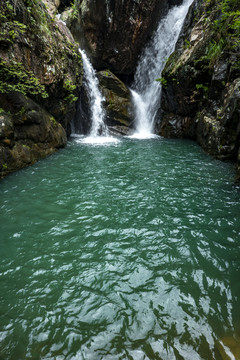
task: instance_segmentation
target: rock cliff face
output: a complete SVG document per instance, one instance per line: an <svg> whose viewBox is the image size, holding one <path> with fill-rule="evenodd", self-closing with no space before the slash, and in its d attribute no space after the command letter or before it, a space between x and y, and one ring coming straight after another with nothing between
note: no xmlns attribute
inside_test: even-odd
<svg viewBox="0 0 240 360"><path fill-rule="evenodd" d="M178 42L176 50L169 59L163 74L166 85L163 89L162 100L162 119L160 125L160 134L167 137L189 137L197 140L200 145L210 154L220 159L232 159L238 161L237 170L237 178L240 179L239 159L240 147L240 43L239 39L240 29L239 11L240 7L239 2L234 0L228 1L223 0L219 1L212 0L207 2L195 2L191 8L187 18L185 27Z"/></svg>
<svg viewBox="0 0 240 360"><path fill-rule="evenodd" d="M105 69L109 69L115 74L127 75L132 74L136 66L138 57L142 49L146 42L152 34L158 22L161 15L165 14L170 6L181 2L181 0L105 0L77 0L75 8L75 17L71 25L71 29L82 48L86 49L92 61L95 68L99 70Z"/></svg>
<svg viewBox="0 0 240 360"><path fill-rule="evenodd" d="M63 23L51 17L42 1L17 0L7 0L0 3L0 146L0 173L2 177L10 172L33 163L38 159L51 153L66 144L66 135L69 131L69 123L75 112L75 105L81 84L82 72L82 64L78 49L70 32Z"/></svg>

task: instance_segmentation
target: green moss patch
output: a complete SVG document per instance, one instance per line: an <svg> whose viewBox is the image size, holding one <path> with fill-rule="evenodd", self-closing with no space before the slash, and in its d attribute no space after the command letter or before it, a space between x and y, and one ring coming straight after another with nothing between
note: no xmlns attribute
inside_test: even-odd
<svg viewBox="0 0 240 360"><path fill-rule="evenodd" d="M22 64L18 62L7 63L0 58L0 93L8 93L11 91L19 91L25 95L40 96L43 98L49 97L47 93L44 86L40 84L39 78L36 78L32 72L26 70Z"/></svg>

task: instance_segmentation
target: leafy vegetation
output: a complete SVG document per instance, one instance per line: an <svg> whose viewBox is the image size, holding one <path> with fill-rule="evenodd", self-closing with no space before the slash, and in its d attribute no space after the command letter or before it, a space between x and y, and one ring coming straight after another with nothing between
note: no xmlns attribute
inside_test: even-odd
<svg viewBox="0 0 240 360"><path fill-rule="evenodd" d="M240 49L240 0L205 0L206 7L206 11L209 16L205 19L209 20L212 37L210 41L207 45L205 54L195 61L196 64L200 62L200 63L205 62L211 70L224 52L228 53L230 52L234 52L238 53Z"/></svg>
<svg viewBox="0 0 240 360"><path fill-rule="evenodd" d="M0 4L0 25L1 23L0 32L0 43L7 45L11 45L14 41L15 38L21 34L25 33L26 29L26 25L14 19L15 14L15 10L13 6L10 2L11 1L7 1L5 2Z"/></svg>
<svg viewBox="0 0 240 360"><path fill-rule="evenodd" d="M7 48L17 41L19 41L20 36L29 32L29 27L35 24L34 16L40 16L40 4L35 0L24 0L24 5L25 3L27 11L23 17L17 18L16 1L8 0L0 3L0 44L3 48ZM11 91L19 91L25 95L40 96L44 98L48 97L45 87L41 85L39 79L35 77L33 73L27 70L21 62L10 60L6 61L0 58L0 93L7 93Z"/></svg>
<svg viewBox="0 0 240 360"><path fill-rule="evenodd" d="M67 94L67 95L64 100L70 102L70 103L73 102L77 101L78 97L74 96L74 91L76 90L77 86L72 83L71 80L67 79L64 81L63 88L66 90Z"/></svg>
<svg viewBox="0 0 240 360"><path fill-rule="evenodd" d="M18 62L7 63L0 58L0 93L7 93L11 91L18 91L26 95L40 96L43 98L49 97L47 93L44 86L40 84L39 80L36 78L32 72L26 70L22 64Z"/></svg>
<svg viewBox="0 0 240 360"><path fill-rule="evenodd" d="M217 53L218 53L226 47L233 49L240 46L240 0L205 0L206 8L211 17L212 13L212 7L214 7L213 16L214 14L215 19L213 19L211 27L215 35L215 42L212 43L208 51L208 57L215 57Z"/></svg>
<svg viewBox="0 0 240 360"><path fill-rule="evenodd" d="M224 22L227 22L229 29L233 30L233 36L238 35L240 35L240 4L239 0L224 0L220 3L220 7L222 12L222 18ZM238 38L238 42L240 42L239 36Z"/></svg>
<svg viewBox="0 0 240 360"><path fill-rule="evenodd" d="M15 49L10 47L14 44L18 44L19 50L27 44L34 44L33 52L37 52L41 51L40 57L49 65L49 68L54 68L63 69L62 63L68 61L67 54L70 53L74 60L81 64L81 57L76 48L66 37L65 47L58 48L56 42L58 27L54 24L54 20L50 17L41 1L37 0L21 0L20 4L15 0L5 0L0 2L0 46L11 55L0 59L0 93L7 93L11 91L18 91L26 95L45 98L48 97L45 86L41 84L39 80L31 70L31 66L29 57L26 62L19 56L15 57ZM74 91L77 88L67 80L62 84L66 94L65 101L72 102L77 100ZM46 44L50 44L49 51L42 52L42 49L48 48ZM64 71L60 74L64 77ZM54 56L56 53L60 57Z"/></svg>
<svg viewBox="0 0 240 360"><path fill-rule="evenodd" d="M78 4L76 0L73 0L71 4L72 10L72 16L71 14L72 19L77 19L78 17Z"/></svg>
<svg viewBox="0 0 240 360"><path fill-rule="evenodd" d="M167 85L167 80L165 78L161 77L162 78L158 78L155 80L161 83L163 87L166 87Z"/></svg>
<svg viewBox="0 0 240 360"><path fill-rule="evenodd" d="M208 98L208 94L209 88L208 84L196 84L196 88L197 90L201 90L202 92L203 98L206 99Z"/></svg>
<svg viewBox="0 0 240 360"><path fill-rule="evenodd" d="M198 59L195 60L195 65L199 63L203 64L201 63L205 62L207 65L205 66L211 69L215 66L214 65L220 57L226 45L226 40L225 38L221 38L218 40L212 39L208 44L206 48L206 53Z"/></svg>

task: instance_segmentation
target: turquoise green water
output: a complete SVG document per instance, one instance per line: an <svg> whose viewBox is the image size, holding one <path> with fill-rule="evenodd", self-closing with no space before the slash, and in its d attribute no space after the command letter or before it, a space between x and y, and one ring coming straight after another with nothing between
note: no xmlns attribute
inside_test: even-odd
<svg viewBox="0 0 240 360"><path fill-rule="evenodd" d="M143 140L126 139L116 144L97 146L71 141L67 148L32 167L12 175L0 182L0 359L64 359L109 360L128 359L132 360L153 359L173 360L178 359L221 359L221 344L240 343L240 190L233 186L234 170L231 164L222 163L209 157L193 142L157 139Z"/></svg>

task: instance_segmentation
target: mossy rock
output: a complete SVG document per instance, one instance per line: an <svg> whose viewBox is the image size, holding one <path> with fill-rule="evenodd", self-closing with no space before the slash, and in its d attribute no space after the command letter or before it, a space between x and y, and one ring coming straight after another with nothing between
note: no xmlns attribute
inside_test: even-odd
<svg viewBox="0 0 240 360"><path fill-rule="evenodd" d="M3 177L12 172L35 163L38 160L53 153L58 149L65 146L67 142L66 132L62 126L41 106L32 100L20 93L13 93L0 97L6 107L10 101L11 106L8 107L13 111L6 113L0 112L0 177ZM16 101L11 102L12 96Z"/></svg>
<svg viewBox="0 0 240 360"><path fill-rule="evenodd" d="M132 118L131 99L131 95L130 91L126 85L116 76L109 70L103 70L98 73L99 82L101 90L105 98L105 106L107 114L107 119L108 125L123 125L127 127L131 127L133 119Z"/></svg>

